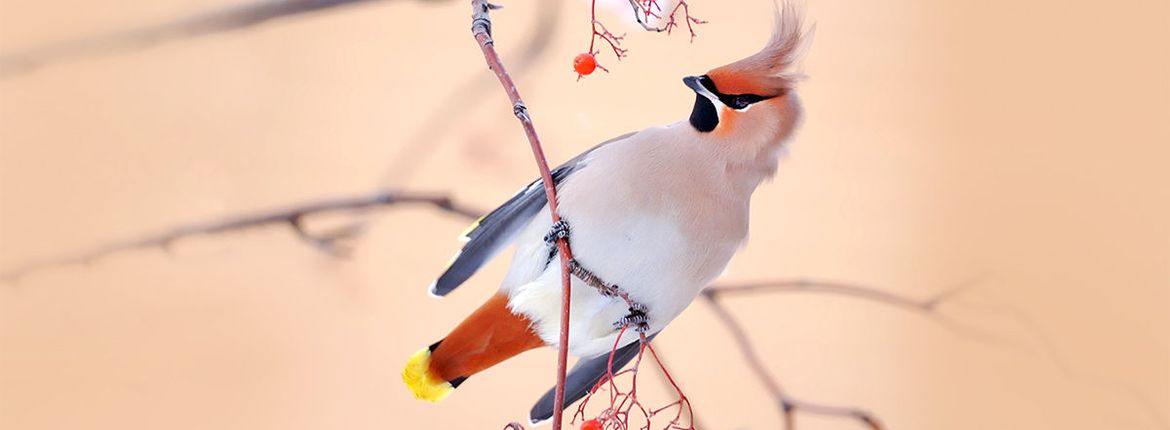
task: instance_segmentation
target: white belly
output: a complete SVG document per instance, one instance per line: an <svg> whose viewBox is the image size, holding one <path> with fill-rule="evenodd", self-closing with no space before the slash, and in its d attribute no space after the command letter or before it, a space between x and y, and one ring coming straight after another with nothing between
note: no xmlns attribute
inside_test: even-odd
<svg viewBox="0 0 1170 430"><path fill-rule="evenodd" d="M649 195L631 185L640 183L623 177L599 175L603 170L592 166L572 175L561 187L560 212L572 225L571 248L579 263L608 283L616 284L638 302L646 306L651 333L661 330L690 304L700 291L721 273L746 236L747 220L747 198L736 204L721 203L714 211L710 202L697 201L693 197L657 193ZM517 238L517 248L512 267L502 287L511 296L511 308L533 320L537 332L545 342L555 346L559 340L561 283L559 260L544 266L549 251L542 239L552 224L546 207ZM608 352L614 345L617 333L613 324L628 313L627 305L621 299L602 296L592 287L574 278L571 310L570 353L577 356L591 356ZM632 342L638 337L629 330L620 344Z"/></svg>

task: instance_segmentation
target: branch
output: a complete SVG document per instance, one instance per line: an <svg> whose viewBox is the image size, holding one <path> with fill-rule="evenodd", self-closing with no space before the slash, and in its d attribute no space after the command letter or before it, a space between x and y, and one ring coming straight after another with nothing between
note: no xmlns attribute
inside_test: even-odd
<svg viewBox="0 0 1170 430"><path fill-rule="evenodd" d="M484 94L494 86L489 75L477 74L448 93L446 97L432 113L417 126L412 138L407 141L387 169L383 181L390 186L399 186L406 183L431 156L436 153L444 142L443 136L461 128L453 126L477 107L481 102L491 99ZM557 35L556 28L563 10L563 1L541 1L537 3L537 11L531 34L525 37L527 44L514 58L509 58L508 64L512 64L511 75L519 76L531 70L537 61L549 48Z"/></svg>
<svg viewBox="0 0 1170 430"><path fill-rule="evenodd" d="M676 18L681 9L684 15L683 20L687 25L690 32L692 42L697 35L693 28L693 24L703 24L707 22L691 16L687 0L678 0L668 14L663 14L663 9L657 0L629 0L629 4L633 12L635 20L644 30L651 32L665 32L669 35L673 28L679 25ZM607 68L596 62L596 55L600 53L596 46L599 39L610 47L616 59L620 60L627 55L628 49L621 47L625 34L615 35L597 18L597 0L591 0L591 36L588 50L584 55L588 55L596 63L596 67L608 72ZM589 67L586 71L578 70L578 80L584 75L591 74L593 69ZM666 22L660 27L651 24L652 19Z"/></svg>
<svg viewBox="0 0 1170 430"><path fill-rule="evenodd" d="M649 32L662 32L666 30L665 27L656 27L650 24L650 18L651 16L648 10L643 8L643 0L629 0L629 3L634 14L635 21L645 30Z"/></svg>
<svg viewBox="0 0 1170 430"><path fill-rule="evenodd" d="M798 279L724 285L714 285L703 290L702 295L711 306L717 316L731 333L749 366L780 407L786 429L794 429L794 412L801 411L819 415L854 418L873 430L881 430L881 424L872 414L858 408L827 405L802 400L794 397L785 390L767 370L743 327L719 299L731 295L747 295L772 292L808 292L844 295L892 306L927 315L953 329L959 327L938 312L939 307L976 282L966 282L923 299L914 299L869 287L833 281L818 281Z"/></svg>
<svg viewBox="0 0 1170 430"><path fill-rule="evenodd" d="M873 430L881 430L881 424L869 413L857 408L826 405L800 400L789 394L768 371L742 326L719 300L719 295L726 292L758 292L766 289L753 286L710 287L702 291L702 296L711 305L713 310L732 335L749 366L776 402L782 412L784 428L788 430L794 429L794 413L799 410L819 415L846 417L858 420ZM776 284L760 284L785 286L799 285L803 288L811 288L814 284L799 281L792 283L782 281ZM870 295L869 292L880 293L875 290L870 290L858 287L855 291L866 291L867 294L843 293L868 298L881 297L878 295ZM835 288L826 288L821 291L841 293L846 290ZM779 291L794 291L783 287L772 290ZM893 304L895 301L881 300Z"/></svg>
<svg viewBox="0 0 1170 430"><path fill-rule="evenodd" d="M939 305L976 283L972 280L942 291L925 299L918 300L902 296L870 287L840 282L800 279L792 279L737 284L713 285L704 290L703 294L708 296L746 295L767 292L824 292L840 294L880 302L888 305L900 307L919 312L933 313Z"/></svg>
<svg viewBox="0 0 1170 430"><path fill-rule="evenodd" d="M1021 344L998 334L962 323L937 311L938 307L944 303L950 303L953 297L979 282L979 278L975 277L924 299L919 300L908 298L870 287L839 282L797 279L730 285L714 285L703 291L706 294L721 295L733 295L772 292L803 292L834 293L877 302L928 315L932 321L964 338L998 346L1021 348Z"/></svg>
<svg viewBox="0 0 1170 430"><path fill-rule="evenodd" d="M704 24L708 22L694 17L690 14L689 5L686 0L679 0L673 7L670 13L664 16L662 7L658 3L659 0L629 0L629 4L633 10L636 22L644 29L651 32L666 32L669 34L673 28L678 26L676 16L681 9L684 14L683 19L686 23L691 36L692 42L696 35L692 24ZM656 27L650 23L651 19L663 20L665 18L667 22L660 27Z"/></svg>
<svg viewBox="0 0 1170 430"><path fill-rule="evenodd" d="M200 36L238 30L265 23L275 19L380 0L261 0L133 29L89 36L35 48L22 52L0 54L0 79L5 79L33 72L43 67L90 57L98 57L141 50L158 44Z"/></svg>
<svg viewBox="0 0 1170 430"><path fill-rule="evenodd" d="M495 50L491 32L490 10L500 8L483 0L472 0L472 34L478 43L488 65L495 73L503 89L510 99L514 113L524 129L540 173L553 223L560 221L557 205L556 189L538 136L528 111L515 85ZM554 398L553 430L562 429L563 405L565 396L564 387L567 368L571 287L570 276L568 266L572 256L567 240L562 237L556 243L559 251L562 277L561 312L556 388Z"/></svg>
<svg viewBox="0 0 1170 430"><path fill-rule="evenodd" d="M991 300L995 302L975 303L968 301L954 302L955 308L964 308L970 311L999 316L1006 319L1027 330L1032 338L1039 346L1044 357L1057 367L1062 375L1069 379L1091 387L1094 392L1104 392L1116 397L1126 398L1137 408L1141 410L1157 428L1170 430L1170 422L1167 422L1152 400L1145 394L1128 384L1074 368L1068 361L1039 321L1023 309L1005 304L1004 300L996 298L986 291L980 291L981 295L986 296L985 300Z"/></svg>
<svg viewBox="0 0 1170 430"><path fill-rule="evenodd" d="M795 411L801 411L822 415L852 418L860 421L872 429L881 429L880 424L871 414L856 408L823 405L796 399L783 389L766 369L742 326L719 299L724 296L780 292L805 292L843 295L900 308L924 315L965 337L982 336L982 340L991 340L987 334L960 325L940 312L939 308L944 304L1008 318L1027 330L1052 362L1068 376L1077 377L1058 352L1055 346L1042 329L1030 316L1018 309L1006 306L977 305L954 299L961 293L976 284L976 280L968 281L922 299L914 299L869 287L839 282L796 279L728 285L714 285L701 292L716 314L731 333L750 367L781 408L786 429L793 429ZM1170 428L1154 408L1148 407L1149 399L1127 387L1113 387L1116 394L1131 398L1160 428Z"/></svg>
<svg viewBox="0 0 1170 430"><path fill-rule="evenodd" d="M261 211L212 221L181 225L159 233L151 234L135 239L116 241L74 254L34 261L0 273L0 282L14 282L35 271L71 265L86 264L114 253L145 248L167 248L176 241L192 236L220 234L275 224L285 224L292 228L300 238L320 250L336 255L344 252L338 245L341 240L351 237L357 233L357 229L345 228L324 234L312 234L304 228L303 220L310 215L347 210L359 210L410 204L431 206L442 211L471 219L479 217L483 212L457 203L445 195L390 191L381 191L369 195L316 201L280 209Z"/></svg>

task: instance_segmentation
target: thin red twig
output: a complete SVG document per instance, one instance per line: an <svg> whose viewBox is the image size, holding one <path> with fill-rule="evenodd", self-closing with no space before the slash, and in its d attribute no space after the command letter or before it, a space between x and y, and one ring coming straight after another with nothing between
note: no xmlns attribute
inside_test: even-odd
<svg viewBox="0 0 1170 430"><path fill-rule="evenodd" d="M667 429L694 430L693 420L689 426L683 427L679 425L684 407L689 418L694 416L693 408L689 400L685 395L673 377L668 371L649 341L643 333L641 339L644 349L650 351L651 354L663 375L676 392L678 399L674 402L651 412L651 416L672 407L678 407L675 415Z"/></svg>
<svg viewBox="0 0 1170 430"><path fill-rule="evenodd" d="M679 2L668 16L668 21L664 28L669 35L673 28L679 26L676 20L676 16L680 8L684 11L684 21L686 22L692 42L697 35L693 28L693 24L702 24L707 22L690 16L689 5L686 1L679 1Z"/></svg>
<svg viewBox="0 0 1170 430"><path fill-rule="evenodd" d="M615 55L619 60L626 55L627 50L620 47L621 43L625 36L624 34L620 36L615 35L607 29L603 23L597 19L597 15L596 0L593 0L591 4L591 23L592 33L588 52L596 54L599 52L595 50L595 41L599 38L608 43L612 49Z"/></svg>
<svg viewBox="0 0 1170 430"><path fill-rule="evenodd" d="M661 429L666 430L694 430L694 413L690 402L669 372L653 347L649 338L643 333L639 333L639 350L631 366L624 370L613 372L615 356L621 345L622 338L630 326L623 326L618 333L608 358L606 375L594 385L581 401L573 417L573 421L587 419L587 409L595 395L603 390L608 393L608 403L594 418L603 428L613 430L630 430L640 422L645 423L637 428L641 430L651 430L654 425L654 418L661 413L674 409L675 413ZM638 378L643 360L648 351L667 382L677 395L677 399L663 406L651 409L638 398ZM625 389L616 381L629 375L629 388ZM687 418L684 425L684 411Z"/></svg>
<svg viewBox="0 0 1170 430"><path fill-rule="evenodd" d="M494 72L513 105L513 112L523 127L540 173L553 223L560 221L555 186L538 136L526 106L494 47L491 32L490 10L499 7L490 4L485 0L472 0L472 32L482 51L489 68ZM561 327L558 343L558 363L554 401L553 430L560 430L562 426L564 394L564 385L567 369L571 296L571 277L568 266L572 256L567 240L560 238L556 244L559 249L562 279Z"/></svg>
<svg viewBox="0 0 1170 430"><path fill-rule="evenodd" d="M669 14L661 14L662 9L657 0L628 0L637 23L647 31L656 32L666 32L670 34L671 30L679 25L677 16L681 10L683 16L682 20L686 23L691 35L691 42L697 35L692 25L706 23L706 21L693 17L690 13L688 0L679 0L674 6ZM628 49L621 47L625 34L617 35L613 33L597 18L597 0L591 0L591 34L588 52L595 57L601 52L596 46L599 39L605 42L611 49L618 61L627 56ZM659 27L651 24L651 19L660 21L665 19L666 23ZM597 67L609 73L609 70L598 62ZM578 79L583 76L579 74Z"/></svg>
<svg viewBox="0 0 1170 430"><path fill-rule="evenodd" d="M635 19L646 31L670 33L673 28L678 26L677 15L681 9L683 13L683 20L688 26L692 41L697 35L692 25L708 23L707 21L696 18L690 14L688 0L679 0L668 14L660 14L664 11L658 0L628 0L634 12ZM666 19L666 23L660 27L655 26L650 23L651 19L660 20Z"/></svg>

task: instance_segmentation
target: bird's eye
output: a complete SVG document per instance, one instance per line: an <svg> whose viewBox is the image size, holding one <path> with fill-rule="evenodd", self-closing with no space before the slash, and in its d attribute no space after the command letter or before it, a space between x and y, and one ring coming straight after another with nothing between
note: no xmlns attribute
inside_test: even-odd
<svg viewBox="0 0 1170 430"><path fill-rule="evenodd" d="M731 98L731 102L729 106L737 110L744 109L750 105L765 99L766 98L753 94L742 94L740 95L736 95Z"/></svg>
<svg viewBox="0 0 1170 430"><path fill-rule="evenodd" d="M742 110L753 104L768 98L753 94L742 94L734 95L718 94L719 100L726 106L735 110Z"/></svg>

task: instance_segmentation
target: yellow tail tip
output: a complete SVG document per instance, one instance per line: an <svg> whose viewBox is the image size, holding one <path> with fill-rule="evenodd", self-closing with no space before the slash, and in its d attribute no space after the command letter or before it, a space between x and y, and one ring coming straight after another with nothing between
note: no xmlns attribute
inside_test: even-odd
<svg viewBox="0 0 1170 430"><path fill-rule="evenodd" d="M410 357L403 371L403 380L417 399L436 403L447 397L454 389L451 383L433 377L429 371L430 359L430 348L423 348Z"/></svg>

